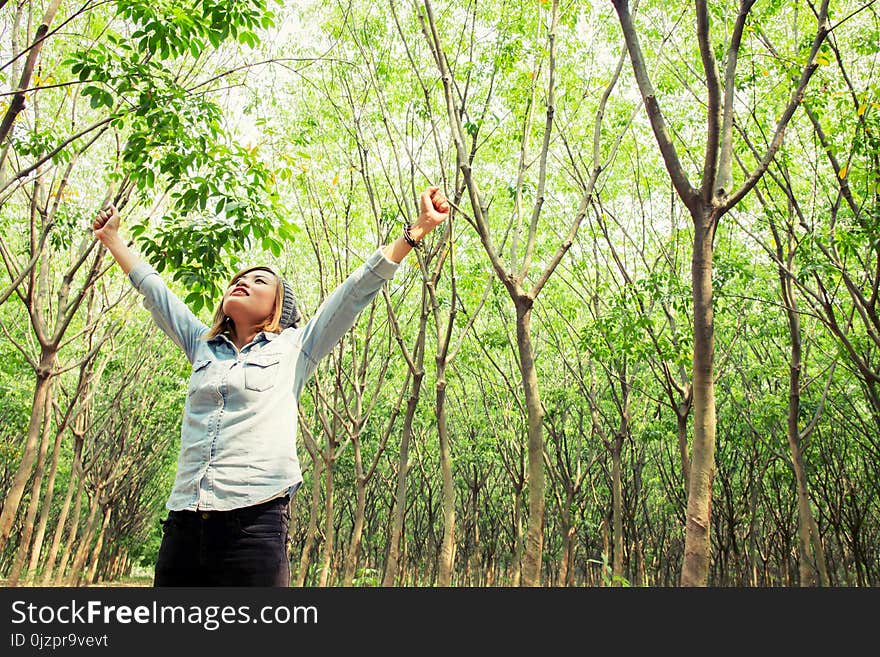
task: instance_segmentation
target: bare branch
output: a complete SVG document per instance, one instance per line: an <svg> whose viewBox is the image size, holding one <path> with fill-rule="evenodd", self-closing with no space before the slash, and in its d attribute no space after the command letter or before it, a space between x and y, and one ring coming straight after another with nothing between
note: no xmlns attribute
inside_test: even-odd
<svg viewBox="0 0 880 657"><path fill-rule="evenodd" d="M725 213L747 195L766 171L782 143L786 127L803 98L807 86L818 65L816 61L816 57L822 44L827 36L829 28L829 22L827 17L829 0L823 0L817 21L817 30L811 50L797 86L789 102L777 123L774 135L767 150L756 168L738 190L729 196L718 208L718 217Z"/></svg>
<svg viewBox="0 0 880 657"><path fill-rule="evenodd" d="M52 0L49 5L36 32L34 42L29 51L16 92L0 124L0 145L5 141L17 116L25 108L25 91L29 86L30 80L35 66L51 23L62 0Z"/></svg>
<svg viewBox="0 0 880 657"><path fill-rule="evenodd" d="M739 51L746 20L755 0L741 0L740 7L727 53L724 83L724 100L718 173L715 185L714 196L724 197L732 186L732 172L733 130L734 118L733 103L735 92L735 77ZM704 179L704 191L706 183Z"/></svg>
<svg viewBox="0 0 880 657"><path fill-rule="evenodd" d="M464 146L464 131L461 124L461 112L453 96L453 82L439 38L430 0L424 0L425 12L419 14L425 36L439 69L443 85L452 135L458 158L458 165L468 190L478 235L497 275L510 290L514 290L513 279L506 271L492 242L484 212L484 205L478 188L472 174L471 164ZM427 17L427 26L424 25Z"/></svg>
<svg viewBox="0 0 880 657"><path fill-rule="evenodd" d="M682 166L677 152L668 132L655 91L648 75L645 61L629 8L629 0L611 0L618 14L638 86L640 90L653 131L672 182L680 198L689 209L696 208L697 192L692 186Z"/></svg>
<svg viewBox="0 0 880 657"><path fill-rule="evenodd" d="M708 94L707 111L707 135L701 187L702 199L707 205L711 202L715 185L715 181L721 123L720 83L717 67L709 37L709 20L706 0L696 0L697 29L697 39L703 65Z"/></svg>
<svg viewBox="0 0 880 657"><path fill-rule="evenodd" d="M554 0L552 7L552 13L550 30L548 36L548 50L549 62L545 126L542 145L539 157L539 173L535 199L523 263L517 278L520 283L524 280L530 266L534 251L539 217L543 206L546 180L546 167L552 129L554 123L555 105L556 47L556 35L559 19L559 11L558 0Z"/></svg>

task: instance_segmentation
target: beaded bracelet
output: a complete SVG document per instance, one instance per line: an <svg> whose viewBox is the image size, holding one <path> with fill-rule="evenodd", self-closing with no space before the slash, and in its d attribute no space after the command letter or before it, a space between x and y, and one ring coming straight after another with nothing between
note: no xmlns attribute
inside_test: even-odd
<svg viewBox="0 0 880 657"><path fill-rule="evenodd" d="M421 242L413 239L410 232L412 225L410 224L405 224L403 230L403 235L404 239L411 248L420 248L423 246Z"/></svg>

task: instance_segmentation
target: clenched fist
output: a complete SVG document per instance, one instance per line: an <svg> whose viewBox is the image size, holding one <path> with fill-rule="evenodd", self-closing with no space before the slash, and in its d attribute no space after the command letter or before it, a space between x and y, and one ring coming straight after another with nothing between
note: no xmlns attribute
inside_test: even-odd
<svg viewBox="0 0 880 657"><path fill-rule="evenodd" d="M120 223L120 216L115 206L111 203L99 212L92 226L94 234L105 246L110 239L117 237Z"/></svg>

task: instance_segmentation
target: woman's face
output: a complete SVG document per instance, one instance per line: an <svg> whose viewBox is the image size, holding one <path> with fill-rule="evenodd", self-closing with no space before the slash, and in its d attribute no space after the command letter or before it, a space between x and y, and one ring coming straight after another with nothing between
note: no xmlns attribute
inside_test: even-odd
<svg viewBox="0 0 880 657"><path fill-rule="evenodd" d="M278 280L276 276L268 270L257 269L248 272L233 280L226 289L223 300L223 311L239 326L250 324L258 324L270 317L274 310Z"/></svg>

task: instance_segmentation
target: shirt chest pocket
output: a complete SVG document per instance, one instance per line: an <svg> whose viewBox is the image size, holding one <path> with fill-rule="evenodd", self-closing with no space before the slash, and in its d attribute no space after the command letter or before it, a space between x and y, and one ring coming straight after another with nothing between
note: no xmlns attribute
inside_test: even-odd
<svg viewBox="0 0 880 657"><path fill-rule="evenodd" d="M205 387L210 377L211 369L209 366L211 362L208 358L194 361L188 389L188 395L192 395Z"/></svg>
<svg viewBox="0 0 880 657"><path fill-rule="evenodd" d="M249 390L259 392L265 391L273 387L276 383L279 374L280 362L280 354L259 354L251 357L244 365L245 387Z"/></svg>

